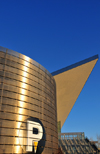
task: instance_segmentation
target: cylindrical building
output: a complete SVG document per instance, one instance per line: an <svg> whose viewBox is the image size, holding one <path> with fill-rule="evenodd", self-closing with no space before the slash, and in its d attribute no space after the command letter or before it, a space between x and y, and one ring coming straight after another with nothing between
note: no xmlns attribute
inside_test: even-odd
<svg viewBox="0 0 100 154"><path fill-rule="evenodd" d="M57 154L58 144L57 121L56 96L56 88L55 81L51 74L42 66L38 63L28 57L14 51L1 47L0 48L0 153L5 154L5 153L10 154L34 153L39 154L39 153L48 154Z"/></svg>

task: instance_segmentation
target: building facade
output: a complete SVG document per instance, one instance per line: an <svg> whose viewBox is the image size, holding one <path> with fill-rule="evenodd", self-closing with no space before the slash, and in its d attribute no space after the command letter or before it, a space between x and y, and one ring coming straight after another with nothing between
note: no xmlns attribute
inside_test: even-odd
<svg viewBox="0 0 100 154"><path fill-rule="evenodd" d="M38 63L28 57L14 51L10 50L6 48L0 47L0 153L6 154L23 153L34 153L39 154L37 153L50 154L56 154L58 149L58 141L57 124L57 120L56 97L56 86L55 81L51 74L42 66Z"/></svg>

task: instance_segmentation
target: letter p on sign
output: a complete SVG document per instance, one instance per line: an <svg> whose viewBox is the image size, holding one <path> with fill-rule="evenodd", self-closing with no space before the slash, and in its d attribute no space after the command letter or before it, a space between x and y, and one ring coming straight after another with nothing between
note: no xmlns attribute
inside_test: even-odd
<svg viewBox="0 0 100 154"><path fill-rule="evenodd" d="M42 138L43 134L43 129L40 123L36 122L35 122L28 120L27 123L27 144L26 151L28 152L32 152L32 148L34 144L34 151L36 154L38 143ZM37 131L37 133L33 133L35 132L32 130L36 129Z"/></svg>

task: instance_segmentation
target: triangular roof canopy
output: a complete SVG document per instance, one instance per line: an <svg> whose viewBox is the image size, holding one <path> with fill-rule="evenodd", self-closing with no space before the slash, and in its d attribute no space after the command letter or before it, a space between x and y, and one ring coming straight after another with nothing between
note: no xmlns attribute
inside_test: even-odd
<svg viewBox="0 0 100 154"><path fill-rule="evenodd" d="M61 127L62 127L71 110L84 86L88 78L96 63L98 59L98 55L96 55L94 56L89 58L74 64L59 70L52 73L51 74L53 75L56 82L57 100L57 111L58 121L61 121Z"/></svg>

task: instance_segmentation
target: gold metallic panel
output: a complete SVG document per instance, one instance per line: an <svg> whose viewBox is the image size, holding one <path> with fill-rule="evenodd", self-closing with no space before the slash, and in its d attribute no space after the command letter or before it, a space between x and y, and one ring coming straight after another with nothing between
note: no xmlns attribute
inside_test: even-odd
<svg viewBox="0 0 100 154"><path fill-rule="evenodd" d="M45 129L47 136L46 140L46 144L44 148L43 154L52 153L56 154L57 153L58 145L57 122L56 107L56 91L54 78L52 76L45 68L33 60L23 55L8 49L0 47L0 154L2 153L7 154L11 153L12 154L22 154L23 150L19 142L19 130L21 126L22 123L27 123L24 121L30 117L35 117L39 119L42 123ZM24 128L22 138L26 138L25 134L26 130ZM53 139L54 136L54 141Z"/></svg>
<svg viewBox="0 0 100 154"><path fill-rule="evenodd" d="M29 77L32 79L34 73L34 76L42 80L42 78L45 78L45 82L52 88L55 87L53 85L50 81L50 77L47 76L49 75L47 75L43 77L40 73L35 71L31 69L25 65L21 65L12 61L5 59L1 59L0 62L1 63L5 65L6 65L5 70L14 71L12 72L18 73L19 71L19 74L24 74L20 71L23 71L23 69L24 67L24 70L26 73L29 73ZM52 87L51 85L52 84Z"/></svg>
<svg viewBox="0 0 100 154"><path fill-rule="evenodd" d="M20 74L16 74L9 72L5 72L5 77L6 75L5 81L5 83L7 79L8 81L11 80L13 82L14 80L14 83L12 83L13 85L17 79L18 82L19 80L19 85L20 87L22 81L24 85L25 84L27 83L28 87L30 83L30 87L32 84L32 86L37 87L40 89L42 88L42 90L43 88L46 93L48 92L49 96L51 93L53 95L51 87L50 89L48 85L47 86L44 84L43 84L42 80L41 83L36 82L32 76L32 80L31 81L28 77L25 83L22 77L23 76L18 75ZM2 70L0 74L3 76L4 76L4 74Z"/></svg>

